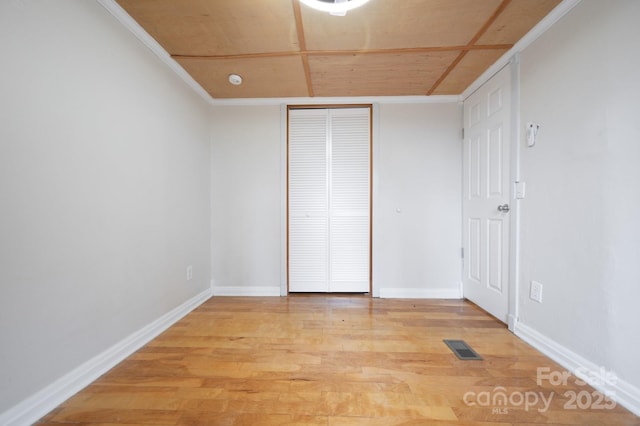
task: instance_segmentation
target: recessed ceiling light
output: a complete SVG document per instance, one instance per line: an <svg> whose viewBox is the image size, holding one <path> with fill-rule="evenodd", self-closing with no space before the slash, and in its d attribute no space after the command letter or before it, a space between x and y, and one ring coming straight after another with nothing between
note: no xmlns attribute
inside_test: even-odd
<svg viewBox="0 0 640 426"><path fill-rule="evenodd" d="M346 12L353 9L362 6L370 0L300 0L303 4L320 11L328 12L333 15L340 16L346 15Z"/></svg>
<svg viewBox="0 0 640 426"><path fill-rule="evenodd" d="M241 85L242 83L242 78L240 75L236 74L229 74L228 79L229 83L230 83L233 85Z"/></svg>

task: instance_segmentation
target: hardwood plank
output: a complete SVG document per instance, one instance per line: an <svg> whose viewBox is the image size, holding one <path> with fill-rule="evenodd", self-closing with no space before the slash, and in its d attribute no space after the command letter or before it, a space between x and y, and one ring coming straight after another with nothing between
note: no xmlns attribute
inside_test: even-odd
<svg viewBox="0 0 640 426"><path fill-rule="evenodd" d="M538 384L537 369L542 366L561 373L562 368L513 335L499 322L468 302L452 300L394 300L355 296L306 295L283 298L213 298L42 419L38 426L70 424L95 425L398 425L509 425L513 424L616 425L640 424L640 419L619 406L602 409L571 409L570 392L595 392L570 380L558 387L546 381ZM441 342L445 338L463 338L485 358L481 361L461 361ZM549 400L548 406L539 402L526 406L515 399L502 404L483 403L482 394L491 400L500 391L510 396L541 395Z"/></svg>

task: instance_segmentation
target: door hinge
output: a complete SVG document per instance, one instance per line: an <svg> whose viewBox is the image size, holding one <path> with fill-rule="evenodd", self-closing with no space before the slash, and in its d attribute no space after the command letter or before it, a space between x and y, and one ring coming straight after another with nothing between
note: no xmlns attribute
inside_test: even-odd
<svg viewBox="0 0 640 426"><path fill-rule="evenodd" d="M461 250L461 258L464 259L464 247L462 247Z"/></svg>
<svg viewBox="0 0 640 426"><path fill-rule="evenodd" d="M462 128L462 132L461 133L463 141L465 137L465 130L466 129Z"/></svg>

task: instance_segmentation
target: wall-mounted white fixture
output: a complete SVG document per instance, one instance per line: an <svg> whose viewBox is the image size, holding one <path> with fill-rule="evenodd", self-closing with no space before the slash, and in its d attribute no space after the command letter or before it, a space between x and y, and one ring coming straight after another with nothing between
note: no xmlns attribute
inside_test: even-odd
<svg viewBox="0 0 640 426"><path fill-rule="evenodd" d="M542 293L543 285L540 283L532 280L530 283L530 299L535 301L539 303L542 303Z"/></svg>
<svg viewBox="0 0 640 426"><path fill-rule="evenodd" d="M229 83L230 83L233 85L241 85L243 80L241 76L237 74L229 74L228 79Z"/></svg>
<svg viewBox="0 0 640 426"><path fill-rule="evenodd" d="M368 2L370 0L300 0L300 2L308 6L317 10L327 12L335 16L345 16L348 11L361 6Z"/></svg>
<svg viewBox="0 0 640 426"><path fill-rule="evenodd" d="M528 147L532 147L535 145L538 131L539 131L540 125L535 123L527 123L526 126L526 139L527 145Z"/></svg>

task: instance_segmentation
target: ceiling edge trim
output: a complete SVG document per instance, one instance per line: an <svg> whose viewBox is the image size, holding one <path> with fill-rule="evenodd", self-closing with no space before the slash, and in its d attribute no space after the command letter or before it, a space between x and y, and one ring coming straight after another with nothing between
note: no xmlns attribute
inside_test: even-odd
<svg viewBox="0 0 640 426"><path fill-rule="evenodd" d="M96 0L104 8L148 48L177 75L193 90L208 103L211 104L213 99L206 90L191 77L176 61L172 59L168 52L152 37L114 0Z"/></svg>
<svg viewBox="0 0 640 426"><path fill-rule="evenodd" d="M459 97L463 100L467 98L471 95L494 75L510 62L513 57L520 53L554 25L558 21L579 3L582 0L564 0L558 5L552 11L535 26L508 51L502 56L467 88L463 92Z"/></svg>
<svg viewBox="0 0 640 426"><path fill-rule="evenodd" d="M215 106L262 106L267 105L300 104L310 105L323 104L421 104L452 103L459 103L463 99L458 95L433 95L431 96L383 96L361 97L301 97L279 98L243 98L213 99L211 103Z"/></svg>

